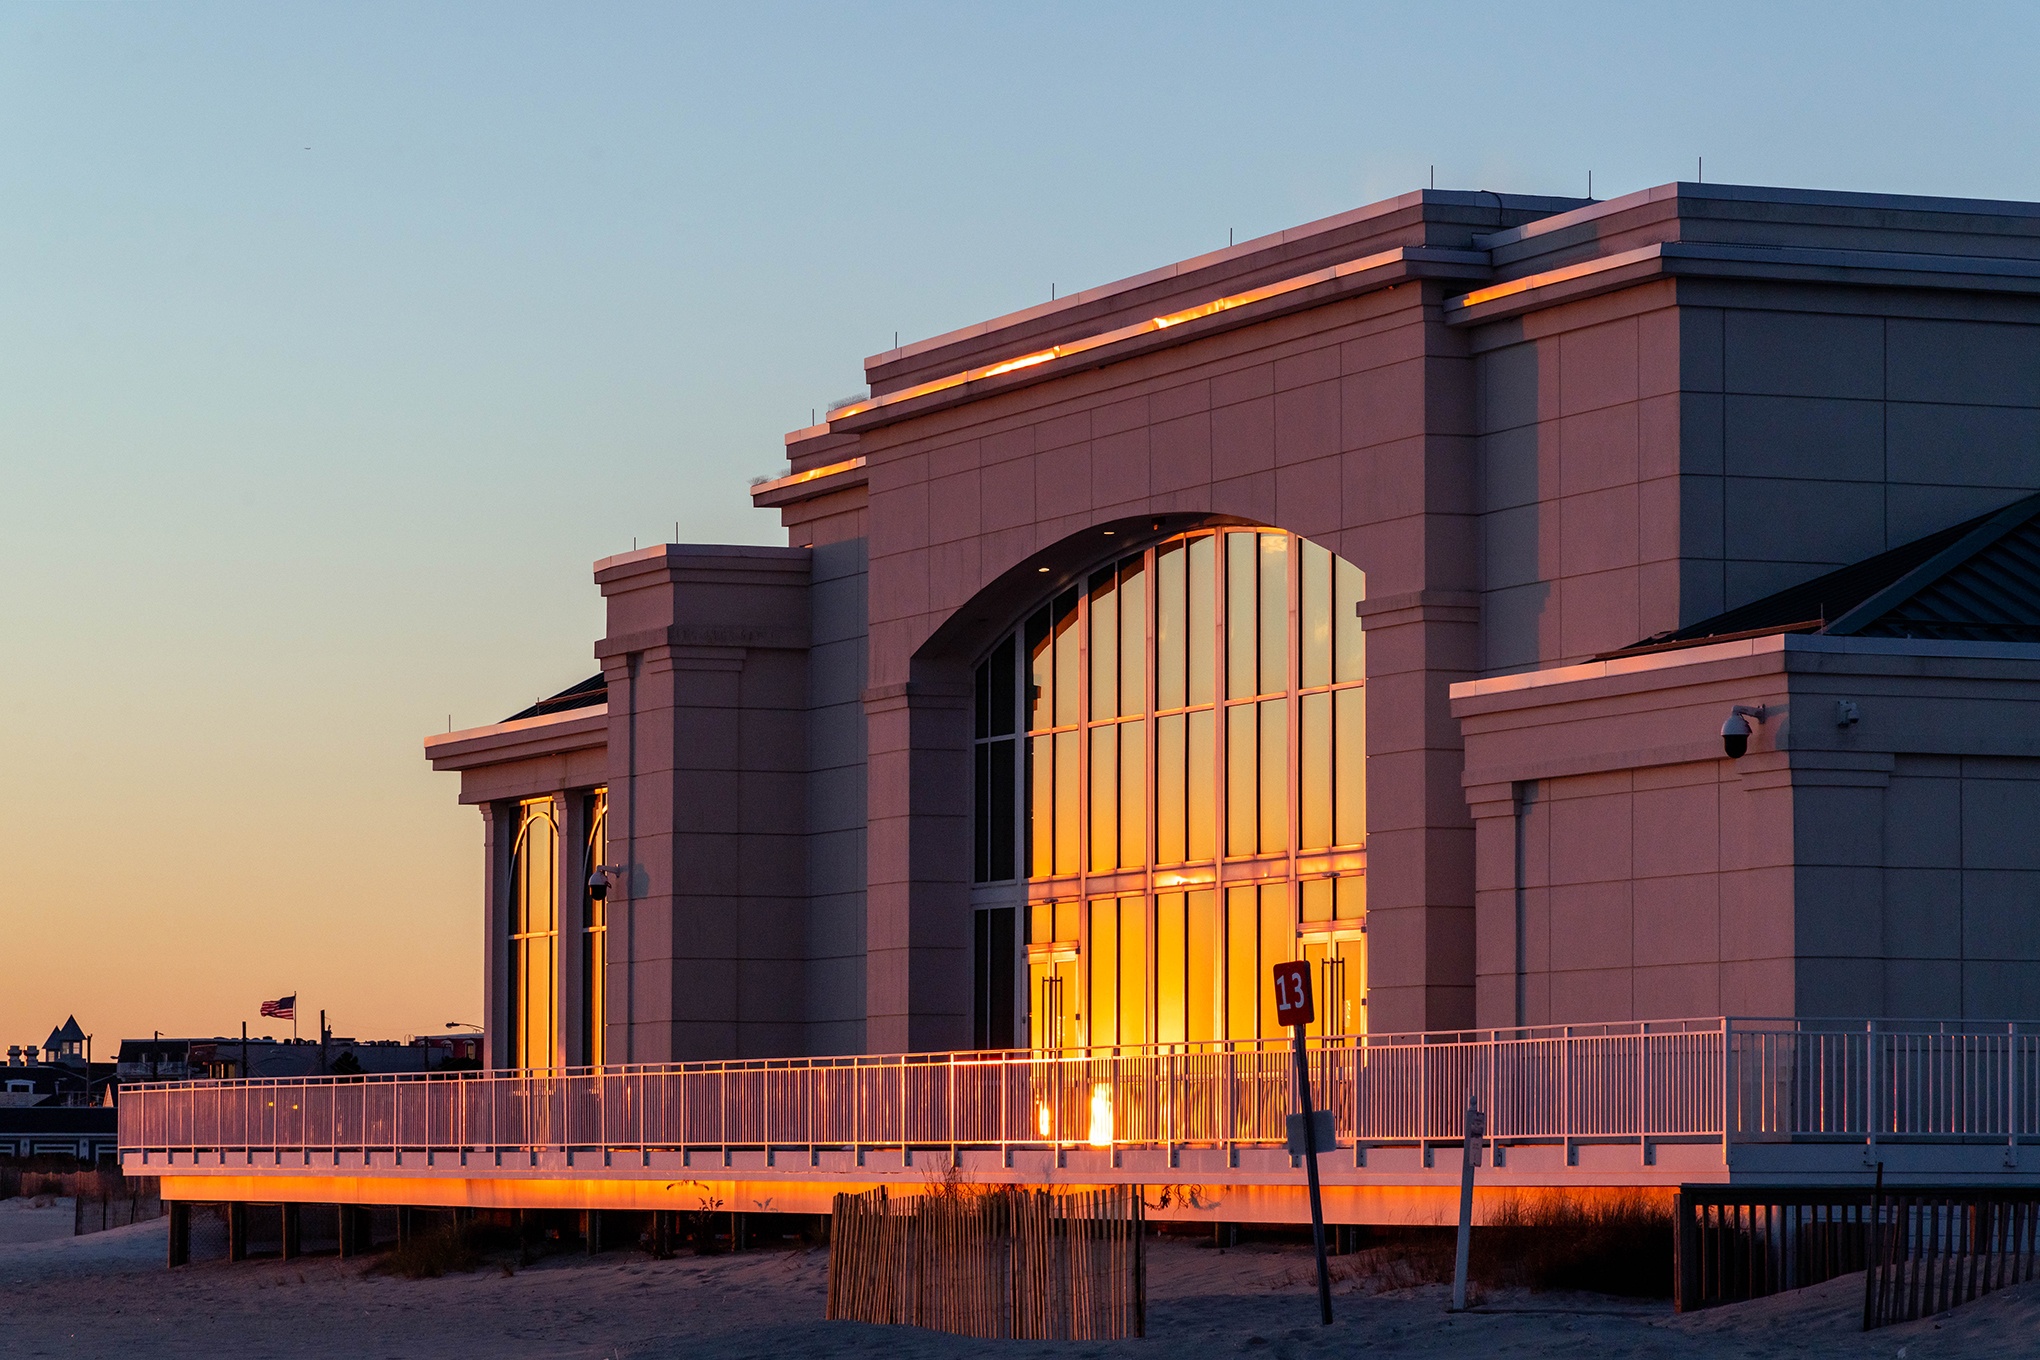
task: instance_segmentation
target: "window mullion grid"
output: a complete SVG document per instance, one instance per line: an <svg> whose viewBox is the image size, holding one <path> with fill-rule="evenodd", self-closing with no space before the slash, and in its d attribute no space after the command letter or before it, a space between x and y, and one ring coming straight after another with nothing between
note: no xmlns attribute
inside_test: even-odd
<svg viewBox="0 0 2040 1360"><path fill-rule="evenodd" d="M1285 557L1287 609L1286 627L1287 661L1285 707L1287 749L1284 758L1287 765L1286 794L1289 802L1285 842L1291 936L1293 940L1299 913L1295 888L1302 819L1301 779L1303 762L1300 741L1301 697L1301 639L1300 622L1301 576L1304 555L1302 539L1292 534Z"/></svg>
<svg viewBox="0 0 2040 1360"><path fill-rule="evenodd" d="M1157 939L1157 912L1154 881L1158 844L1157 750L1158 726L1155 710L1158 697L1158 615L1160 588L1159 553L1152 546L1142 554L1144 590L1142 706L1143 738L1143 762L1138 795L1143 801L1142 908L1145 918L1143 975L1148 981L1144 1003L1147 1014L1143 1033L1151 1044L1158 1039L1159 1001Z"/></svg>
<svg viewBox="0 0 2040 1360"><path fill-rule="evenodd" d="M1077 841L1074 853L1076 878L1078 967L1076 974L1084 1046L1095 1047L1095 1017L1090 1001L1095 989L1091 975L1094 962L1091 937L1091 912L1089 899L1090 833L1091 744L1090 599L1090 575L1078 577L1076 611L1073 627L1077 649L1074 682L1077 691L1074 716L1077 771L1073 791L1076 806L1071 811Z"/></svg>
<svg viewBox="0 0 2040 1360"><path fill-rule="evenodd" d="M1222 529L1212 532L1213 562L1210 587L1214 594L1212 649L1212 688L1213 738L1212 742L1213 884L1217 932L1214 1031L1227 1035L1227 1019L1230 1013L1230 970L1227 949L1229 930L1227 896L1223 868L1228 855L1231 812L1228 781L1230 658L1226 647L1229 618L1230 578L1228 533Z"/></svg>

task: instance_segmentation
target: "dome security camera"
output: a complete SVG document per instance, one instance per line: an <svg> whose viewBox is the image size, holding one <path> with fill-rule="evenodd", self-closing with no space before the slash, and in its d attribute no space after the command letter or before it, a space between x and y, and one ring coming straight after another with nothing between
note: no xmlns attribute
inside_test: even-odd
<svg viewBox="0 0 2040 1360"><path fill-rule="evenodd" d="M623 866L596 864L593 868L586 885L589 897L597 902L605 900L610 887L609 876L623 872Z"/></svg>
<svg viewBox="0 0 2040 1360"><path fill-rule="evenodd" d="M1765 720L1766 710L1764 706L1738 705L1733 706L1730 715L1721 728L1721 734L1725 755L1731 759L1738 759L1746 753L1752 730L1749 719L1753 719L1760 724Z"/></svg>

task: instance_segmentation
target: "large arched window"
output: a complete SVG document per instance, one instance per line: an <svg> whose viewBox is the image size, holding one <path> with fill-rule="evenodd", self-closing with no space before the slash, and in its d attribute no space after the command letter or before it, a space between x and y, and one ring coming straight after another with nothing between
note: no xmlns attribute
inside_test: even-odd
<svg viewBox="0 0 2040 1360"><path fill-rule="evenodd" d="M1365 1031L1365 658L1357 606L1365 590L1362 572L1321 547L1279 530L1217 529L1175 537L1099 570L1041 605L977 667L975 765L978 1043L993 1047L1025 1040L1038 1048L1276 1038L1268 967L1299 956L1319 964L1321 1033Z"/></svg>
<svg viewBox="0 0 2040 1360"><path fill-rule="evenodd" d="M557 1065L558 1005L559 831L552 798L537 798L517 803L518 826L512 849L509 914L509 1067L543 1070Z"/></svg>

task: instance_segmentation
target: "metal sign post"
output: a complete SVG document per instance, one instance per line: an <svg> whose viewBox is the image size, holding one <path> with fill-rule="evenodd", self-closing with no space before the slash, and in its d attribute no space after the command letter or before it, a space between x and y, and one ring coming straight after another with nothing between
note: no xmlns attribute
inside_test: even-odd
<svg viewBox="0 0 2040 1360"><path fill-rule="evenodd" d="M1307 1174L1322 1325L1331 1325L1332 1319L1324 1223L1317 1156L1320 1149L1318 1120L1313 1113L1305 1048L1305 1027L1316 1019L1310 966L1303 961L1275 964L1273 974L1278 1022L1292 1029L1296 1085L1301 1114L1302 1150Z"/></svg>
<svg viewBox="0 0 2040 1360"><path fill-rule="evenodd" d="M1451 1312L1465 1311L1468 1282L1474 1171L1485 1130L1485 1116L1470 1094L1465 1119L1460 1206Z"/></svg>

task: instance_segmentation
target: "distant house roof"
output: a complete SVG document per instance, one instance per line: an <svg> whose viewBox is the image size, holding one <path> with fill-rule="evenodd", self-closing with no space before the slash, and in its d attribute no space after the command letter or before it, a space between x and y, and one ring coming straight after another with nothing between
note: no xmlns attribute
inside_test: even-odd
<svg viewBox="0 0 2040 1360"><path fill-rule="evenodd" d="M503 721L515 721L606 703L606 682L604 676L599 673L551 696L540 699L530 706L511 715Z"/></svg>
<svg viewBox="0 0 2040 1360"><path fill-rule="evenodd" d="M53 1051L66 1044L84 1044L86 1036L76 1021L74 1016L70 1016L62 1026L53 1029L44 1046L45 1051Z"/></svg>
<svg viewBox="0 0 2040 1360"><path fill-rule="evenodd" d="M1780 632L1817 632L1830 635L1971 641L2040 643L2040 493L1981 516L1677 630L1657 634L1611 655L1694 645L1713 640Z"/></svg>

